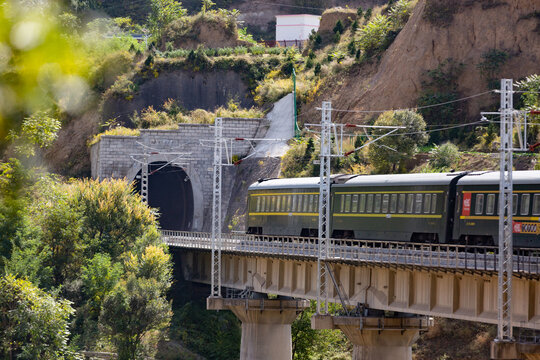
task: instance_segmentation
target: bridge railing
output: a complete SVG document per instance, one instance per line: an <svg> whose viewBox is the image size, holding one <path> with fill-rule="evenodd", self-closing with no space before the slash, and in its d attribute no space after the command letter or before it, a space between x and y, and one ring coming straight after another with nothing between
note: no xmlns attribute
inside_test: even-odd
<svg viewBox="0 0 540 360"><path fill-rule="evenodd" d="M486 246L469 246L453 244L430 244L348 239L332 239L328 259L337 261L350 262L364 262L461 270L488 271L496 271L498 264L498 248ZM308 258L317 258L318 252L317 238L309 237L253 235L234 233L223 233L221 248L223 252L227 252ZM207 250L212 248L211 233L176 231L162 230L162 239L168 246ZM514 271L523 274L540 274L540 250L521 248L514 251Z"/></svg>

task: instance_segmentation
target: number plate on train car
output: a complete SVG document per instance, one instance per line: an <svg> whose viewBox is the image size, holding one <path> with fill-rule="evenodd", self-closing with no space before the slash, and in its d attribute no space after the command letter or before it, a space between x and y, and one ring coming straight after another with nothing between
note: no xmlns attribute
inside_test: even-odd
<svg viewBox="0 0 540 360"><path fill-rule="evenodd" d="M530 234L540 235L540 223L520 222L514 222L513 225L513 233Z"/></svg>

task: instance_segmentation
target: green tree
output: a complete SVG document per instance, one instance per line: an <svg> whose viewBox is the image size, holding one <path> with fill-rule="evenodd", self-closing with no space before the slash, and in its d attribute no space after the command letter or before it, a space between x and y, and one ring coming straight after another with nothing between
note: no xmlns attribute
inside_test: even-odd
<svg viewBox="0 0 540 360"><path fill-rule="evenodd" d="M86 246L86 253L91 257L97 253L106 253L110 255L112 260L116 260L123 252L128 251L142 252L146 246L160 243L160 235L158 231L156 218L152 210L141 201L139 196L133 195L133 189L132 185L122 180L81 180L70 185L69 191L73 191L74 202L82 218L81 236L85 239Z"/></svg>
<svg viewBox="0 0 540 360"><path fill-rule="evenodd" d="M536 74L531 74L533 75L528 76L523 80L515 83L520 90L525 92L521 96L521 101L523 102L524 108L529 110L534 109L540 108L540 75Z"/></svg>
<svg viewBox="0 0 540 360"><path fill-rule="evenodd" d="M30 179L28 173L17 159L12 159L6 163L0 163L0 274L4 272L4 268L7 262L12 256L13 249L20 241L26 227L27 217L25 210L28 201L27 194L27 188L30 184Z"/></svg>
<svg viewBox="0 0 540 360"><path fill-rule="evenodd" d="M449 142L441 145L436 145L430 152L429 159L429 163L433 168L443 170L450 168L455 165L456 165L459 159L459 150L457 146Z"/></svg>
<svg viewBox="0 0 540 360"><path fill-rule="evenodd" d="M87 265L82 268L81 276L83 289L83 292L88 300L88 305L91 313L96 319L99 315L104 298L112 291L120 279L123 272L122 265L119 263L113 263L109 255L105 254L97 254L89 260Z"/></svg>
<svg viewBox="0 0 540 360"><path fill-rule="evenodd" d="M148 332L152 330L160 330L168 326L171 316L171 306L165 296L171 284L171 265L169 255L164 252L162 247L148 246L140 257L132 254L125 261L126 275L104 299L99 322L110 335L117 349L119 360L135 360L140 353L142 338Z"/></svg>
<svg viewBox="0 0 540 360"><path fill-rule="evenodd" d="M373 10L370 8L366 10L364 14L364 18L367 22L368 21L371 19Z"/></svg>
<svg viewBox="0 0 540 360"><path fill-rule="evenodd" d="M381 114L374 124L377 126L403 126L406 128L397 130L394 135L388 136L370 145L368 150L368 154L370 161L379 173L392 172L402 168L403 161L409 159L417 152L418 146L424 145L427 141L428 136L424 133L426 124L421 115L413 111L405 110L406 111L386 112ZM381 136L388 132L388 129L376 129L372 132L374 136Z"/></svg>
<svg viewBox="0 0 540 360"><path fill-rule="evenodd" d="M38 359L49 360L74 358L68 348L68 319L75 312L67 300L57 300L28 281L14 278L11 274L0 278L0 346L3 357L7 359Z"/></svg>
<svg viewBox="0 0 540 360"><path fill-rule="evenodd" d="M336 23L335 27L333 28L333 32L336 33L342 34L344 30L344 28L343 24L341 20L338 20Z"/></svg>
<svg viewBox="0 0 540 360"><path fill-rule="evenodd" d="M161 31L169 24L174 20L181 17L186 15L186 10L182 7L182 3L174 0L151 0L151 11L148 20L150 30L155 39L159 39L161 36Z"/></svg>

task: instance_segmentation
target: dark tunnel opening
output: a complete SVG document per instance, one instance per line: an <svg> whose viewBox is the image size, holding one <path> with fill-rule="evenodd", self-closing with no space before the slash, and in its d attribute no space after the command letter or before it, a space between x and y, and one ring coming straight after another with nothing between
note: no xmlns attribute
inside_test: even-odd
<svg viewBox="0 0 540 360"><path fill-rule="evenodd" d="M191 182L185 171L180 167L171 165L164 162L154 162L149 164L148 197L149 206L158 209L160 214L159 218L159 222L162 229L190 231L192 227L194 211L193 191ZM140 194L140 181L141 171L139 171L134 182L136 191Z"/></svg>

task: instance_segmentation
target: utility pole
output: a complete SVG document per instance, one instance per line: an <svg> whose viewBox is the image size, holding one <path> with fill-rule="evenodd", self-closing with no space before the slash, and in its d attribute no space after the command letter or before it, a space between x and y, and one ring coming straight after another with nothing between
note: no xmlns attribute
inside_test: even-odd
<svg viewBox="0 0 540 360"><path fill-rule="evenodd" d="M499 257L498 280L498 341L513 341L512 330L512 310L511 305L512 287L513 265L513 201L512 197L513 189L513 180L512 175L513 163L513 79L501 79L501 88L500 92L501 100L501 106L500 113L501 117L500 130L500 172L499 195Z"/></svg>
<svg viewBox="0 0 540 360"><path fill-rule="evenodd" d="M318 238L318 246L317 269L318 273L317 282L317 314L328 314L328 298L329 294L328 277L335 280L331 271L331 267L327 266L326 262L330 256L331 244L331 208L332 204L331 193L331 157L337 157L348 156L357 151L405 127L401 126L378 126L362 125L340 124L333 124L331 115L332 111L331 101L323 101L321 110L322 112L320 124L304 124L307 126L321 126L320 151L320 171L319 194L319 215ZM388 129L387 133L367 142L361 146L353 150L343 154L343 134L344 128L379 128ZM346 300L340 290L336 283L336 290L341 299ZM333 154L332 135L336 144L336 150Z"/></svg>
<svg viewBox="0 0 540 360"><path fill-rule="evenodd" d="M499 192L499 209L498 272L498 329L496 342L513 342L512 315L512 288L513 266L513 179L512 175L513 167L513 151L528 151L526 142L527 136L527 112L513 110L513 79L501 79L500 100L500 110L496 112L481 112L482 119L486 120L485 115L500 115L500 169ZM514 127L518 136L519 144L516 148L513 143ZM516 121L513 120L516 115Z"/></svg>
<svg viewBox="0 0 540 360"><path fill-rule="evenodd" d="M214 126L214 147L213 170L213 192L212 215L212 242L211 267L212 271L211 286L211 293L210 297L221 297L221 229L222 225L221 218L221 204L222 182L222 149L223 135L222 118L216 118Z"/></svg>
<svg viewBox="0 0 540 360"><path fill-rule="evenodd" d="M328 297L327 274L325 262L327 259L330 246L330 229L329 225L330 221L331 199L330 193L332 148L331 129L332 125L331 120L331 102L325 101L322 105L320 152L320 168L319 211L318 244L318 255L317 262L318 272L317 285L318 289L317 296L317 314L328 313Z"/></svg>

